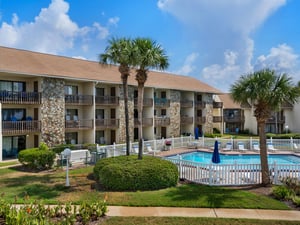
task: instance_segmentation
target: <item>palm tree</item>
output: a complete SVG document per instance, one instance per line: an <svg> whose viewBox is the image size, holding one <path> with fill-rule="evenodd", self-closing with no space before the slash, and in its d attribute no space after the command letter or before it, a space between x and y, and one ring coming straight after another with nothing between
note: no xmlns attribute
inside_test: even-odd
<svg viewBox="0 0 300 225"><path fill-rule="evenodd" d="M128 87L127 83L130 72L130 68L133 64L133 60L132 43L131 39L125 38L113 38L109 40L109 44L106 48L104 53L99 55L100 63L104 65L111 64L119 64L119 72L121 73L121 77L123 88L124 99L125 117L125 122L126 144L126 154L130 156L130 145L129 125L128 102Z"/></svg>
<svg viewBox="0 0 300 225"><path fill-rule="evenodd" d="M135 66L137 67L136 72L136 78L138 85L138 118L139 140L139 147L138 158L142 160L143 148L142 150L143 144L143 125L142 121L143 113L143 105L144 89L144 85L147 79L148 74L148 70L151 68L162 70L167 68L169 64L168 62L168 58L165 53L164 49L158 44L154 41L148 38L137 38L133 40L135 56L134 61Z"/></svg>
<svg viewBox="0 0 300 225"><path fill-rule="evenodd" d="M266 122L271 115L271 111L278 111L283 103L287 101L293 104L296 103L300 93L299 88L292 84L292 79L285 74L280 75L276 75L275 71L268 69L264 69L247 75L241 76L239 80L232 85L230 90L233 100L238 103L245 104L250 104L254 109L254 116L256 117L258 128L260 144L260 154L262 178L262 184L266 186L270 184L270 180L267 156L266 139L265 126Z"/></svg>

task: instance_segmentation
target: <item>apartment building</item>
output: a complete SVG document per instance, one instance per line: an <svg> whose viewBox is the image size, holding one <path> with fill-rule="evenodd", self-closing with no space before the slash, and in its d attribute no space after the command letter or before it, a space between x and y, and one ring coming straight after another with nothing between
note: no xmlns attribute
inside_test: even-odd
<svg viewBox="0 0 300 225"><path fill-rule="evenodd" d="M258 129L256 119L254 116L253 110L250 105L241 105L236 103L231 99L229 94L224 94L216 96L223 104L223 118L224 122L223 127L224 127L223 132L226 133L233 134L237 133L241 131L248 130L253 134L258 134ZM277 112L273 112L269 119L267 120L266 125L265 131L268 133L273 133L277 134L289 132L300 132L300 122L299 118L300 102L299 98L299 102L294 105L287 102L282 105L281 109Z"/></svg>
<svg viewBox="0 0 300 225"><path fill-rule="evenodd" d="M119 72L117 66L104 66L96 62L34 52L4 47L0 47L0 116L2 122L0 128L0 161L16 157L19 151L26 148L37 147L41 141L50 146L66 143L76 144L95 143L104 144L125 143L125 124L123 91ZM196 126L201 132L212 133L213 127L222 127L222 103L217 101L215 96L222 92L194 78L166 73L150 71L145 86L143 116L143 133L144 139L165 138L193 134ZM135 141L138 137L137 110L137 84L134 78L134 70L128 80L129 100L129 128L131 141Z"/></svg>

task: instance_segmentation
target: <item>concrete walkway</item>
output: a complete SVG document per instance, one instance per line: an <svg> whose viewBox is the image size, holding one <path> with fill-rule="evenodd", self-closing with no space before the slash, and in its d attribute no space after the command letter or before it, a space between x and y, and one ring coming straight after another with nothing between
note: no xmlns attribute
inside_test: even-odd
<svg viewBox="0 0 300 225"><path fill-rule="evenodd" d="M224 218L243 218L250 219L273 220L281 220L300 221L300 211L290 210L270 210L248 209L208 208L186 208L164 207L135 207L113 206L108 206L108 216L122 216L145 217L155 217L153 216L162 217L169 217L173 216L180 217L201 217Z"/></svg>

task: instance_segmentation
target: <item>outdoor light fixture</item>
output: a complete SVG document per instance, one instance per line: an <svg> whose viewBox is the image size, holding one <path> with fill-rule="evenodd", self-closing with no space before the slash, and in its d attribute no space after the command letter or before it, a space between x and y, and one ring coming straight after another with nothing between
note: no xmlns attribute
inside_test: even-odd
<svg viewBox="0 0 300 225"><path fill-rule="evenodd" d="M71 156L71 150L68 148L66 148L62 153L62 154L66 160L66 182L65 186L68 187L70 186L69 179L69 160Z"/></svg>

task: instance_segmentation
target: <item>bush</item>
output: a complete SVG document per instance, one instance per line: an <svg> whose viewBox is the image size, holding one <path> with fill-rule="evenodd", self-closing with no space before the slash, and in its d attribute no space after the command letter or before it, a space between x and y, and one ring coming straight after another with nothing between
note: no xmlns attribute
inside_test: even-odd
<svg viewBox="0 0 300 225"><path fill-rule="evenodd" d="M51 149L51 150L58 154L59 154L64 151L64 149L68 148L72 150L74 149L74 145L70 144L63 144L55 146Z"/></svg>
<svg viewBox="0 0 300 225"><path fill-rule="evenodd" d="M285 185L281 185L279 186L275 186L272 188L272 192L276 199L283 200L287 200L291 199L291 198L293 195L292 191L286 186Z"/></svg>
<svg viewBox="0 0 300 225"><path fill-rule="evenodd" d="M142 160L138 160L136 156L117 156L119 157L106 158L99 160L96 164L94 168L94 175L97 181L106 189L114 191L157 190L177 185L178 180L178 170L175 164L165 160L156 157L150 156L144 156Z"/></svg>
<svg viewBox="0 0 300 225"><path fill-rule="evenodd" d="M47 145L43 143L42 142L39 148L32 148L23 150L19 152L18 157L19 162L33 169L45 169L50 168L53 166L56 155L54 151L49 150Z"/></svg>

